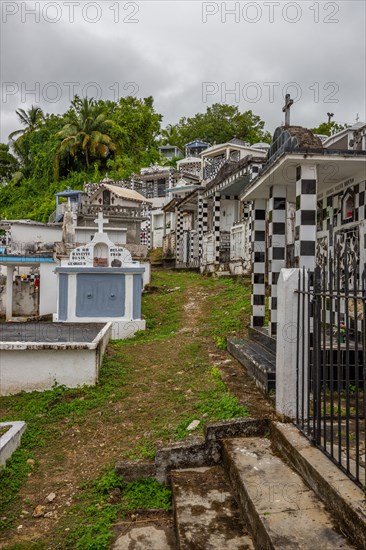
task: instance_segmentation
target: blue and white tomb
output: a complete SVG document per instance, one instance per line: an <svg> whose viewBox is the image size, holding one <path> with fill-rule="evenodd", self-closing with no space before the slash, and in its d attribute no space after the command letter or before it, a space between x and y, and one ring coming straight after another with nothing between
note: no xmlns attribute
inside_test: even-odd
<svg viewBox="0 0 366 550"><path fill-rule="evenodd" d="M130 252L122 247L115 245L103 231L103 225L109 221L104 219L101 212L96 220L98 230L91 242L72 251L68 260L62 260L61 266L56 269L58 280L57 312L54 316L54 321L72 323L95 323L112 322L112 339L123 339L133 336L138 330L145 330L146 326L145 320L141 319L141 301L144 269L138 261L133 261Z"/></svg>

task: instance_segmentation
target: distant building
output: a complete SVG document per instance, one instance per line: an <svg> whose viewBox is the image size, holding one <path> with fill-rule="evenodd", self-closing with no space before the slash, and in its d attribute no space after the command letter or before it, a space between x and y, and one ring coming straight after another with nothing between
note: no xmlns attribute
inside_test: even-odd
<svg viewBox="0 0 366 550"><path fill-rule="evenodd" d="M177 162L177 169L182 173L197 175L197 176L201 174L202 166L202 162L201 158L197 157L190 156L182 159Z"/></svg>
<svg viewBox="0 0 366 550"><path fill-rule="evenodd" d="M197 157L205 150L211 146L210 143L204 141L199 139L198 139L185 144L185 147L186 157Z"/></svg>
<svg viewBox="0 0 366 550"><path fill-rule="evenodd" d="M163 157L167 159L168 160L172 160L175 158L182 158L184 155L182 151L176 146L172 145L165 145L158 148Z"/></svg>

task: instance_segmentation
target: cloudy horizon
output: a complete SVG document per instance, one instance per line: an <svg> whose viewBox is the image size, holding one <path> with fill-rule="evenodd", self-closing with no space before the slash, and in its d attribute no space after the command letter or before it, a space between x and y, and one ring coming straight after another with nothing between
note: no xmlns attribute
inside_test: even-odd
<svg viewBox="0 0 366 550"><path fill-rule="evenodd" d="M327 120L327 112L334 113L334 121L351 124L366 117L365 3L354 0L331 2L269 2L220 2L180 1L168 2L151 0L127 2L80 0L76 2L58 1L27 2L13 1L1 2L1 141L5 143L10 132L20 127L14 110L37 104L48 113L64 113L75 93L112 100L130 94L140 97L153 96L156 111L163 115L162 127L176 122L183 116L191 116L218 102L237 105L241 111L251 110L265 121L267 130L272 131L285 120L282 111L285 93L290 93L295 100L291 115L291 123L311 127Z"/></svg>

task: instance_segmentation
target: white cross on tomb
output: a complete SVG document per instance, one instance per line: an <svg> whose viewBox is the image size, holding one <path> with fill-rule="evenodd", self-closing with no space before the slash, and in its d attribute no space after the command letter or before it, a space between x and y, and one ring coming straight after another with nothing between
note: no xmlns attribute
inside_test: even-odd
<svg viewBox="0 0 366 550"><path fill-rule="evenodd" d="M99 212L98 215L97 219L94 220L98 227L98 233L103 233L103 225L109 223L109 220L104 218L102 212Z"/></svg>
<svg viewBox="0 0 366 550"><path fill-rule="evenodd" d="M285 111L285 125L288 126L290 125L290 109L294 102L295 101L291 99L290 94L286 94L285 99L285 105L282 110L284 113Z"/></svg>

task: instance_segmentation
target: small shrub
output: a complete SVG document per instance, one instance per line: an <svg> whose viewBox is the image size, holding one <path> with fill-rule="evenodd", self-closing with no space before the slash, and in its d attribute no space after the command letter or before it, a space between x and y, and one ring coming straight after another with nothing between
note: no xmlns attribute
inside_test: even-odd
<svg viewBox="0 0 366 550"><path fill-rule="evenodd" d="M223 350L226 350L227 348L227 343L226 338L220 336L216 336L215 338L215 342L216 348Z"/></svg>

